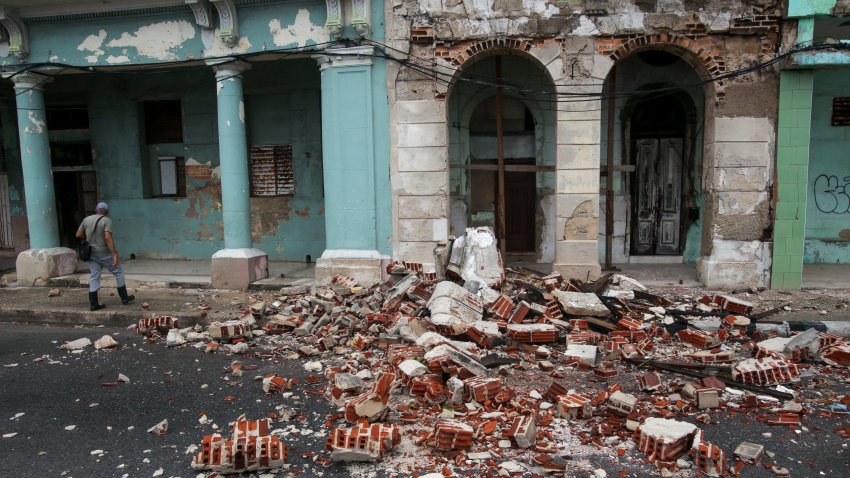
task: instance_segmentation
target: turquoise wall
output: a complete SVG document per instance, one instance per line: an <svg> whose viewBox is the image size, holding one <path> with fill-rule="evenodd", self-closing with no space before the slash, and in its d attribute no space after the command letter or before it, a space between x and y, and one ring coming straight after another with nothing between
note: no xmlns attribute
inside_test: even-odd
<svg viewBox="0 0 850 478"><path fill-rule="evenodd" d="M88 104L91 140L98 183L98 197L110 203L119 249L124 256L134 252L138 257L206 259L223 247L220 183L218 177L218 160L216 97L214 75L210 68L200 67L171 72L75 75L61 78L50 84L46 90L48 104ZM319 72L317 63L312 58L270 62L256 62L244 75L246 114L249 145L272 144L292 144L296 189L294 197L251 199L253 245L267 252L271 260L304 260L305 256L319 257L324 249L324 204L322 182L322 158ZM145 145L142 127L141 101L178 98L182 102L184 139L183 144ZM188 163L186 198L151 198L152 166L159 155L183 156Z"/></svg>
<svg viewBox="0 0 850 478"><path fill-rule="evenodd" d="M805 263L850 263L850 126L831 126L831 120L833 97L850 97L850 86L847 79L850 75L850 68L831 70L819 70L814 73L811 138L805 236L806 240L804 258Z"/></svg>
<svg viewBox="0 0 850 478"><path fill-rule="evenodd" d="M275 3L238 5L239 44L232 50L228 49L209 32L205 32L197 25L189 7L185 5L138 10L136 14L113 14L109 16L97 15L87 18L86 14L72 19L50 17L26 19L30 41L29 63L51 62L82 66L101 66L158 63L265 51L282 48L304 47L327 42L327 35L323 27L326 15L324 1L290 1ZM11 55L3 58L4 64L16 64L20 61Z"/></svg>

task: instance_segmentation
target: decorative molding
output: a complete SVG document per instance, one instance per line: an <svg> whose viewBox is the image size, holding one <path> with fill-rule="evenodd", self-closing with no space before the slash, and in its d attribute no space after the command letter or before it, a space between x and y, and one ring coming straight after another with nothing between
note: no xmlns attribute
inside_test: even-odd
<svg viewBox="0 0 850 478"><path fill-rule="evenodd" d="M45 84L53 81L52 77L32 71L24 71L22 72L14 72L4 73L3 77L13 82L15 89L20 89L25 91L36 90L40 91L43 90Z"/></svg>
<svg viewBox="0 0 850 478"><path fill-rule="evenodd" d="M233 0L209 0L215 7L219 17L218 36L226 46L233 48L238 42L238 19L236 7Z"/></svg>
<svg viewBox="0 0 850 478"><path fill-rule="evenodd" d="M371 32L370 21L370 0L352 0L352 25L357 33L362 37L368 36Z"/></svg>
<svg viewBox="0 0 850 478"><path fill-rule="evenodd" d="M29 54L29 41L27 28L15 10L0 5L0 24L3 30L0 34L8 39L9 48L8 53L23 61Z"/></svg>
<svg viewBox="0 0 850 478"><path fill-rule="evenodd" d="M322 71L331 68L361 66L367 66L373 64L374 46L357 46L355 47L326 49L324 55L314 55Z"/></svg>
<svg viewBox="0 0 850 478"><path fill-rule="evenodd" d="M342 0L325 0L327 13L325 26L327 29L330 36L335 38L341 36L344 27L343 24Z"/></svg>
<svg viewBox="0 0 850 478"><path fill-rule="evenodd" d="M215 73L216 80L219 81L241 76L241 74L251 68L250 63L234 58L220 58L218 59L210 60L206 61L206 64L212 67Z"/></svg>
<svg viewBox="0 0 850 478"><path fill-rule="evenodd" d="M204 29L214 29L214 24L212 16L211 6L207 0L185 0L185 2L191 9L195 17L196 24Z"/></svg>

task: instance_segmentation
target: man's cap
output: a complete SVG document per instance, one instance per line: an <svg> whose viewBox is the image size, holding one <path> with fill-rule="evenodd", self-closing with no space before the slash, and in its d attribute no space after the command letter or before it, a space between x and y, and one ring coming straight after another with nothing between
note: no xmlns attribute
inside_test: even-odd
<svg viewBox="0 0 850 478"><path fill-rule="evenodd" d="M108 211L109 209L108 204L104 202L98 202L96 206L96 210L102 209Z"/></svg>

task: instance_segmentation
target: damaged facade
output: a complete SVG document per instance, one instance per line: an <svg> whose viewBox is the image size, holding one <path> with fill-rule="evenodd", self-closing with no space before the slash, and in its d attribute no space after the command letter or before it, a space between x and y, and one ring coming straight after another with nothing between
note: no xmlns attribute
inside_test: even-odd
<svg viewBox="0 0 850 478"><path fill-rule="evenodd" d="M390 66L390 90L393 115L395 250L406 260L429 261L434 242L462 232L466 226L490 225L500 231L499 214L503 214L506 255L529 256L571 277L594 278L606 260L606 211L613 216L609 262L696 262L700 280L710 287L767 285L769 274L778 74L769 67L711 82L707 80L758 65L774 57L781 43L783 6L780 2L628 2L622 1L548 2L436 2L396 1L388 18L387 38L392 47L405 52L408 64ZM499 211L499 181L504 181L504 211ZM500 148L505 173L500 180L497 166Z"/></svg>
<svg viewBox="0 0 850 478"><path fill-rule="evenodd" d="M436 262L435 250L470 227L495 228L505 260L549 264L566 276L586 280L598 277L603 264L695 263L699 281L711 289L747 286L798 287L804 262L848 262L843 165L848 126L824 124L847 115L845 83L847 50L801 51L775 64L776 56L813 37L845 38L846 2L712 1L685 2L568 0L504 1L449 0L337 1L291 3L269 0L200 0L124 1L107 12L50 1L5 0L0 21L8 39L1 51L7 83L1 104L6 204L0 204L0 246L19 249L19 277L28 282L67 272L74 260L72 234L97 198L109 201L115 212L116 238L124 256L176 259L213 259L213 285L239 288L266 275L268 260L317 260L317 279L343 274L367 284L379 282L390 259L423 265ZM802 80L816 85L808 102L780 88L803 88Z"/></svg>
<svg viewBox="0 0 850 478"><path fill-rule="evenodd" d="M99 200L108 201L115 221L114 237L123 258L212 259L212 285L238 289L267 276L268 260L318 261L327 250L374 250L374 256L390 256L389 149L384 60L366 47L349 47L344 38L383 40L383 7L382 3L325 1L298 2L221 0L123 1L102 5L73 2L12 0L1 2L3 82L2 107L4 214L3 231L13 233L2 245L22 251L16 264L21 284L72 272L76 261L74 231ZM354 189L362 192L354 202L347 193Z"/></svg>

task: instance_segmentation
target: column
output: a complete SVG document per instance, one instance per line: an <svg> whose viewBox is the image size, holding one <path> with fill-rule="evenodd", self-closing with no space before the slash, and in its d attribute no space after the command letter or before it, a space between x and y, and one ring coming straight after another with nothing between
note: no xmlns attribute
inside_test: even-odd
<svg viewBox="0 0 850 478"><path fill-rule="evenodd" d="M73 273L76 267L77 257L75 250L60 247L55 195L43 93L43 86L51 80L49 76L29 71L8 75L14 86L16 98L19 137L30 245L30 249L20 253L16 261L17 276L20 285L34 285L49 278Z"/></svg>
<svg viewBox="0 0 850 478"><path fill-rule="evenodd" d="M355 278L363 285L370 285L381 281L381 263L386 257L379 252L377 232L378 195L390 192L376 189L376 157L373 125L372 70L373 46L329 49L326 55L317 57L321 71L322 105L322 143L325 198L326 250L317 262L316 277L318 282L327 281L339 273Z"/></svg>
<svg viewBox="0 0 850 478"><path fill-rule="evenodd" d="M216 81L220 171L222 195L222 210L225 248L215 253L212 258L211 280L214 288L227 289L246 289L250 283L268 277L268 257L262 250L252 248L250 201L250 186L242 79L242 73L251 67L248 63L233 59L221 59L210 63L213 67Z"/></svg>
<svg viewBox="0 0 850 478"><path fill-rule="evenodd" d="M780 76L779 115L778 119L776 173L777 178L773 252L771 274L771 289L801 289L808 186L808 176L813 83L813 71L782 71Z"/></svg>

